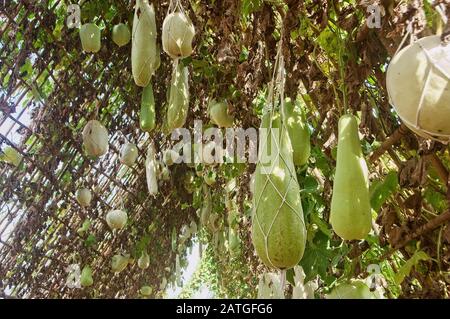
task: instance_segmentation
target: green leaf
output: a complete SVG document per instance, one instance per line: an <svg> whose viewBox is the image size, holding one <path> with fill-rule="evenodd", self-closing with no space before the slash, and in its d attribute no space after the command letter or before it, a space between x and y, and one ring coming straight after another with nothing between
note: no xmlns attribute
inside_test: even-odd
<svg viewBox="0 0 450 319"><path fill-rule="evenodd" d="M18 167L23 157L18 151L13 148L9 146L4 149L3 154L0 155L0 161L2 161L15 166Z"/></svg>
<svg viewBox="0 0 450 319"><path fill-rule="evenodd" d="M375 181L371 186L371 205L373 209L377 212L379 211L381 207L390 196L394 193L398 186L398 177L396 171L390 171L386 176L383 181Z"/></svg>
<svg viewBox="0 0 450 319"><path fill-rule="evenodd" d="M95 236L92 234L90 234L86 239L84 242L84 243L86 247L90 247L94 245L95 245L96 241L97 241Z"/></svg>
<svg viewBox="0 0 450 319"><path fill-rule="evenodd" d="M412 267L413 267L417 266L420 261L425 261L431 259L424 251L419 250L414 253L414 254L399 270L397 274L396 273L394 279L396 284L401 284L406 277L410 274Z"/></svg>
<svg viewBox="0 0 450 319"><path fill-rule="evenodd" d="M327 277L327 271L330 261L333 257L333 252L330 248L329 242L329 238L325 234L318 232L314 238L313 244L307 246L300 264L303 268L305 272L305 282L309 281L318 275L321 277Z"/></svg>

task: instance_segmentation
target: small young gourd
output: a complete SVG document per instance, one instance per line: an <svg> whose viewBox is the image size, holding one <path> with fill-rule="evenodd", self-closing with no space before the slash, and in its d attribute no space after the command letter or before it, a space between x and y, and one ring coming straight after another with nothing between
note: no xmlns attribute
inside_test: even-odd
<svg viewBox="0 0 450 319"><path fill-rule="evenodd" d="M131 143L124 143L122 147L120 153L120 162L125 165L129 167L133 166L138 156L138 150L135 144Z"/></svg>
<svg viewBox="0 0 450 319"><path fill-rule="evenodd" d="M80 283L82 287L88 287L93 285L93 282L92 271L90 267L91 266L85 266L82 270L80 278Z"/></svg>
<svg viewBox="0 0 450 319"><path fill-rule="evenodd" d="M82 134L83 144L85 150L88 156L95 157L99 157L107 153L109 149L109 138L107 129L97 120L90 120L86 125L83 130Z"/></svg>
<svg viewBox="0 0 450 319"><path fill-rule="evenodd" d="M106 221L108 225L112 230L117 229L122 229L125 225L127 221L127 213L121 210L111 210L106 216Z"/></svg>
<svg viewBox="0 0 450 319"><path fill-rule="evenodd" d="M220 102L212 101L209 108L211 121L219 127L227 128L233 126L234 118L234 117L229 114L228 111L228 107L226 102Z"/></svg>
<svg viewBox="0 0 450 319"><path fill-rule="evenodd" d="M131 37L131 33L127 25L123 23L119 23L113 27L112 34L112 38L114 43L120 47L127 45L130 41Z"/></svg>
<svg viewBox="0 0 450 319"><path fill-rule="evenodd" d="M144 251L138 260L138 267L143 270L147 269L149 267L150 263L150 258L147 252L145 251Z"/></svg>
<svg viewBox="0 0 450 319"><path fill-rule="evenodd" d="M154 129L156 124L155 121L155 103L152 85L150 82L143 90L141 99L140 120L140 125L141 129L145 132L150 132Z"/></svg>
<svg viewBox="0 0 450 319"><path fill-rule="evenodd" d="M305 165L308 161L310 154L310 133L301 113L300 107L293 101L288 98L285 101L283 113L284 118L284 122L288 130L293 150L293 161L296 166L300 166Z"/></svg>
<svg viewBox="0 0 450 319"><path fill-rule="evenodd" d="M77 202L83 207L85 207L89 206L92 199L92 195L89 189L85 188L82 188L77 190L76 195Z"/></svg>
<svg viewBox="0 0 450 319"><path fill-rule="evenodd" d="M93 23L85 23L81 28L79 32L83 50L86 52L91 53L95 53L101 50L101 31L99 27L95 24Z"/></svg>

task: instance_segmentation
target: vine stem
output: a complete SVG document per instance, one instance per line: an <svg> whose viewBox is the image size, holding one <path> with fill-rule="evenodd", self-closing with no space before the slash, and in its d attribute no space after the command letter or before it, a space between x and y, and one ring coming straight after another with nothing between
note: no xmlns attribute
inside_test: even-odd
<svg viewBox="0 0 450 319"><path fill-rule="evenodd" d="M408 130L405 124L402 123L400 127L382 143L380 147L375 150L370 157L368 161L372 163L375 162L387 151L395 144L400 141L402 137L406 134L407 130Z"/></svg>

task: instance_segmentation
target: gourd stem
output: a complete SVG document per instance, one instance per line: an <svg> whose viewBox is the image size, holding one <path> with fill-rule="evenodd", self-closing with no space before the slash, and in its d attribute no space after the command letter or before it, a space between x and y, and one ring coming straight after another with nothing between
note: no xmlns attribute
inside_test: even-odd
<svg viewBox="0 0 450 319"><path fill-rule="evenodd" d="M284 269L280 270L280 279L281 291L283 294L283 296L285 292L286 278L286 271L287 270Z"/></svg>

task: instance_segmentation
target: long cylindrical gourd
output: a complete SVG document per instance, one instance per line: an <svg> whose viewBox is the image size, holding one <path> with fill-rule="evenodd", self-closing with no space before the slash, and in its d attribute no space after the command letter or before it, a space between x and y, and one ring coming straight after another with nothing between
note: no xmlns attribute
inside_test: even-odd
<svg viewBox="0 0 450 319"><path fill-rule="evenodd" d="M331 204L330 218L330 222L335 233L345 240L365 239L371 228L371 212L369 192L368 169L362 153L358 132L358 126L356 118L352 115L345 115L340 118L338 126L339 131L336 167Z"/></svg>
<svg viewBox="0 0 450 319"><path fill-rule="evenodd" d="M300 191L292 158L292 148L287 130L282 124L280 116L276 113L273 117L268 113L263 116L261 128L268 130L267 134L260 139L261 154L269 154L273 159L265 164L260 155L256 169L253 202L254 200L254 211L252 221L252 238L257 254L267 266L282 269L293 268L301 259L304 252L306 240L306 231L300 195ZM272 129L268 129L272 123Z"/></svg>
<svg viewBox="0 0 450 319"><path fill-rule="evenodd" d="M155 102L153 92L152 84L150 82L143 90L141 101L140 118L140 126L143 131L147 132L151 132L155 127Z"/></svg>
<svg viewBox="0 0 450 319"><path fill-rule="evenodd" d="M146 160L145 162L146 176L147 183L149 194L154 196L158 193L157 174L157 165L155 155L156 157L156 152L153 143L151 143L148 148Z"/></svg>
<svg viewBox="0 0 450 319"><path fill-rule="evenodd" d="M189 75L188 68L183 66L182 63L178 63L172 77L167 114L167 126L170 131L179 128L183 127L186 121L188 111L189 101L189 84L188 79Z"/></svg>
<svg viewBox="0 0 450 319"><path fill-rule="evenodd" d="M149 83L151 78L157 67L159 56L159 51L157 47L157 32L154 7L153 4L149 4L148 0L137 0L136 2L132 34L132 52L131 56L132 62L132 72L136 85L143 87L146 87Z"/></svg>
<svg viewBox="0 0 450 319"><path fill-rule="evenodd" d="M300 166L305 165L308 161L310 154L310 134L306 124L303 119L300 108L294 102L287 98L285 101L283 116L284 116L284 121L288 130L293 150L293 160L295 165Z"/></svg>

